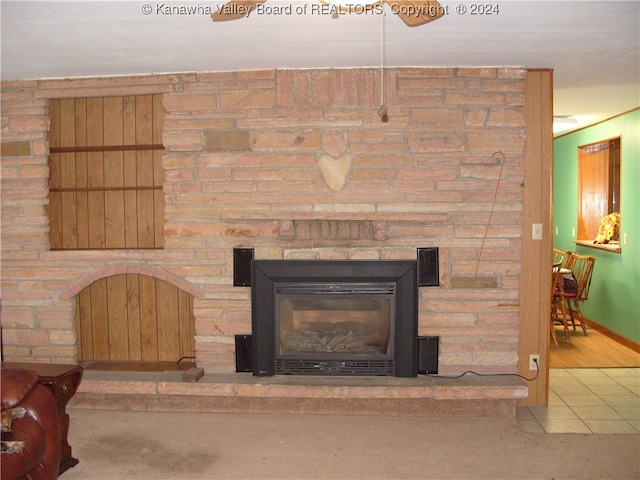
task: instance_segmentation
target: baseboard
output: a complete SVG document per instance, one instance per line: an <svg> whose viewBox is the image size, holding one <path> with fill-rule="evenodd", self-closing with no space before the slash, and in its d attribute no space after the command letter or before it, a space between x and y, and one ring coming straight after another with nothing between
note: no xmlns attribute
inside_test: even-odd
<svg viewBox="0 0 640 480"><path fill-rule="evenodd" d="M585 325L590 327L626 347L632 349L635 353L640 353L640 344L633 341L611 330L606 327L591 320L585 317L583 317Z"/></svg>

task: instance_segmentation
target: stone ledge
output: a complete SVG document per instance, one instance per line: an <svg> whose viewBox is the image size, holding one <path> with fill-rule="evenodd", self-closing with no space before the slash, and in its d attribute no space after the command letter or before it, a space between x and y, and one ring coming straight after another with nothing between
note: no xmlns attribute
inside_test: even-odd
<svg viewBox="0 0 640 480"><path fill-rule="evenodd" d="M201 396L167 395L132 395L77 393L70 401L68 411L75 409L172 412L266 414L343 415L373 415L439 417L488 417L515 418L516 412L515 400L494 399L452 400L435 400L431 398L415 399L348 399L344 398L328 399L308 398Z"/></svg>
<svg viewBox="0 0 640 480"><path fill-rule="evenodd" d="M518 377L464 377L456 380L422 376L414 378L379 377L339 377L293 376L257 377L244 373L235 374L213 373L206 374L196 383L180 381L182 375L175 372L152 373L142 372L109 372L85 371L85 376L70 405L80 408L173 411L290 413L337 414L341 413L364 414L454 416L514 416L516 400L527 397L528 389Z"/></svg>

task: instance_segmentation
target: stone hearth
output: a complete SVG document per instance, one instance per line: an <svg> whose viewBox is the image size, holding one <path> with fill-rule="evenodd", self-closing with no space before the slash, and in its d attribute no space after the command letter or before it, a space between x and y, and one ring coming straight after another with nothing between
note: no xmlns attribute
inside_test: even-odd
<svg viewBox="0 0 640 480"><path fill-rule="evenodd" d="M182 381L184 372L122 372L86 370L82 382L71 403L71 407L93 409L136 411L179 411L225 413L246 412L257 413L308 414L411 415L442 417L446 416L515 417L516 400L528 397L528 389L519 378L512 376L466 376L456 379L421 376L414 378L382 377L317 377L291 376L255 377L247 373L207 373L196 383Z"/></svg>

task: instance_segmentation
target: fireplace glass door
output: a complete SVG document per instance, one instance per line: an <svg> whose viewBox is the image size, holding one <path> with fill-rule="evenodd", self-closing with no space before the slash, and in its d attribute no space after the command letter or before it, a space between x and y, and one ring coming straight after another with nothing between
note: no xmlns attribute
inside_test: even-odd
<svg viewBox="0 0 640 480"><path fill-rule="evenodd" d="M277 282L275 286L275 348L276 374L299 374L304 373L354 375L364 374L389 375L394 374L394 353L395 283L297 283Z"/></svg>

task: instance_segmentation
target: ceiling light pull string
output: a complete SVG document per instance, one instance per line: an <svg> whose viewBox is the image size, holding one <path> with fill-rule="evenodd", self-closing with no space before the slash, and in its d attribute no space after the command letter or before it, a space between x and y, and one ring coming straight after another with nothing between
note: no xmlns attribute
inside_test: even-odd
<svg viewBox="0 0 640 480"><path fill-rule="evenodd" d="M384 43L385 37L384 22L384 10L382 10L381 15L380 30L381 28L380 41L380 82L381 86L380 97L380 103L382 107L385 101L384 88Z"/></svg>
<svg viewBox="0 0 640 480"><path fill-rule="evenodd" d="M381 17L381 22L380 27L381 31L380 40L380 107L378 111L378 114L382 122L386 122L388 120L387 113L387 107L385 103L386 98L385 93L385 84L384 80L385 74L384 68L385 62L385 18L386 14L384 10L384 6L382 4Z"/></svg>

